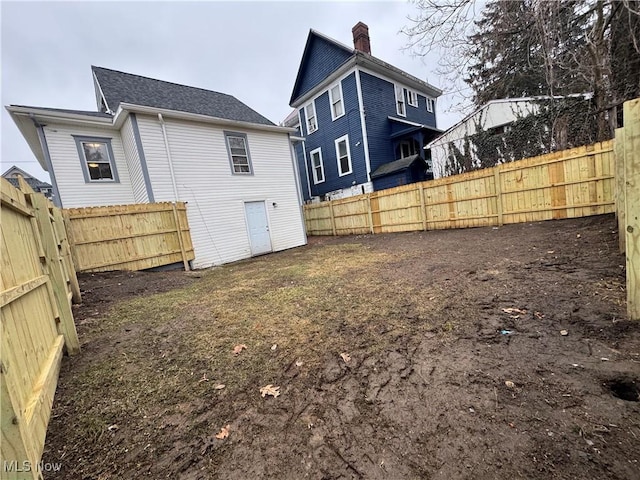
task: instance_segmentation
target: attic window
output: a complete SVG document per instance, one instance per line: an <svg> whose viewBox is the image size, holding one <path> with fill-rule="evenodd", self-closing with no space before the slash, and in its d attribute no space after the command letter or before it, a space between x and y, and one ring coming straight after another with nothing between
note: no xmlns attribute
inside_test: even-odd
<svg viewBox="0 0 640 480"><path fill-rule="evenodd" d="M396 104L397 114L403 117L406 117L406 109L404 95L404 88L398 85L395 85L395 92Z"/></svg>
<svg viewBox="0 0 640 480"><path fill-rule="evenodd" d="M313 101L305 106L305 113L307 128L307 133L310 134L314 132L318 129L316 116L315 105Z"/></svg>
<svg viewBox="0 0 640 480"><path fill-rule="evenodd" d="M242 174L249 175L253 174L250 156L247 143L247 134L230 132L225 132L226 141L232 172L234 174Z"/></svg>
<svg viewBox="0 0 640 480"><path fill-rule="evenodd" d="M84 177L86 183L101 182L119 182L110 138L74 136L79 156Z"/></svg>

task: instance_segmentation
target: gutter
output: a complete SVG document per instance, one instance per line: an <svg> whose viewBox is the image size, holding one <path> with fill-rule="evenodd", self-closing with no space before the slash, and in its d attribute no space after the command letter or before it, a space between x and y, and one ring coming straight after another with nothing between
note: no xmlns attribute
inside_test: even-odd
<svg viewBox="0 0 640 480"><path fill-rule="evenodd" d="M161 115L168 117L185 120L196 121L215 124L243 129L247 129L286 133L295 133L296 129L288 127L282 127L275 125L266 125L248 122L232 120L216 117L161 108L144 106L126 103L121 103L114 118L114 125L119 126L126 116L126 112L133 112L152 115L156 116Z"/></svg>
<svg viewBox="0 0 640 480"><path fill-rule="evenodd" d="M106 117L99 117L60 112L54 112L50 110L44 110L37 108L10 106L4 107L12 114L32 116L30 115L36 115L40 118L58 120L60 119L69 120L73 122L81 122L85 124L90 123L98 124L102 126L113 125L113 119Z"/></svg>

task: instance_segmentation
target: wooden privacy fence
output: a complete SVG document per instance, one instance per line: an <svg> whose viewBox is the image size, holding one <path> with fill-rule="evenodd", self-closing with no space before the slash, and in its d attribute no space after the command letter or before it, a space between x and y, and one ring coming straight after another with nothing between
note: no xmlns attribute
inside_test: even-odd
<svg viewBox="0 0 640 480"><path fill-rule="evenodd" d="M63 213L66 224L74 262L77 270L84 272L95 272L115 270L141 270L179 262L183 262L185 269L189 269L189 261L195 258L187 217L186 206L184 202L176 203L158 203L64 209Z"/></svg>
<svg viewBox="0 0 640 480"><path fill-rule="evenodd" d="M80 350L71 307L71 300L80 301L80 292L72 263L61 212L42 195L34 193L24 180L20 179L21 190L15 189L6 179L1 179L0 193L1 197L0 295L1 304L0 341L0 412L1 436L0 451L2 478L40 478L35 468L41 457L64 347L72 355ZM25 460L34 469L25 471Z"/></svg>
<svg viewBox="0 0 640 480"><path fill-rule="evenodd" d="M627 312L630 319L640 320L640 99L625 102L623 109L624 119L624 127L615 130L615 141L616 201L616 212L618 224L620 251L625 253L626 265Z"/></svg>
<svg viewBox="0 0 640 480"><path fill-rule="evenodd" d="M494 167L421 183L417 183L334 201L305 205L304 210L306 227L308 235L336 235L395 232L489 226L554 219L578 217L615 212L615 199L613 140L499 165Z"/></svg>

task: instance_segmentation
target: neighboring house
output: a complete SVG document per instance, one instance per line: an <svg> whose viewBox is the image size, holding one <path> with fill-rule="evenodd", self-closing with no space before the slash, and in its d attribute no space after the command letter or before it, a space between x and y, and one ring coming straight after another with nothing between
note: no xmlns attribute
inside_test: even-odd
<svg viewBox="0 0 640 480"><path fill-rule="evenodd" d="M500 141L494 143L499 144L506 140L502 137L510 131L515 122L526 117L539 113L542 105L546 105L552 99L548 96L498 99L490 101L448 129L435 139L425 146L425 156L431 159L434 177L438 178L452 174L450 165L448 165L456 152L466 153L470 156L469 160L474 168L482 168L481 163L475 150L468 141L480 132L485 132ZM552 98L556 100L564 99L587 100L591 98L589 94L575 94L577 95L557 96ZM514 160L519 158L502 158L500 149L493 149L493 161L497 163ZM545 125L545 129L550 128Z"/></svg>
<svg viewBox="0 0 640 480"><path fill-rule="evenodd" d="M350 48L312 29L309 33L289 104L296 110L283 123L297 129L299 138L294 142L305 201L344 197L427 179L430 173L422 157L423 147L441 131L436 128L435 100L442 92L433 86L371 55L370 40L367 26L360 21L352 30L355 48Z"/></svg>
<svg viewBox="0 0 640 480"><path fill-rule="evenodd" d="M2 177L8 180L13 185L17 187L19 186L18 177L23 177L26 182L34 191L42 194L49 199L53 198L52 186L51 184L44 182L34 177L18 167L14 165L2 174Z"/></svg>
<svg viewBox="0 0 640 480"><path fill-rule="evenodd" d="M195 252L194 268L225 263L272 251L277 251L305 244L306 240L296 168L290 138L293 129L278 126L230 95L153 79L98 67L91 67L98 111L83 111L13 105L6 107L43 168L50 173L57 204L64 207L80 207L170 201L188 201L187 210Z"/></svg>

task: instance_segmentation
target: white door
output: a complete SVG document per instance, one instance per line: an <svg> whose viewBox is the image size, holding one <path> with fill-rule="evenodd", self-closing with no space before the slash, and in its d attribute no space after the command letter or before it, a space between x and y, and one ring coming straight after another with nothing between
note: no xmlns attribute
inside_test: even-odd
<svg viewBox="0 0 640 480"><path fill-rule="evenodd" d="M265 202L245 202L245 209L251 247L252 255L259 255L273 251L272 250L268 221L266 213Z"/></svg>

